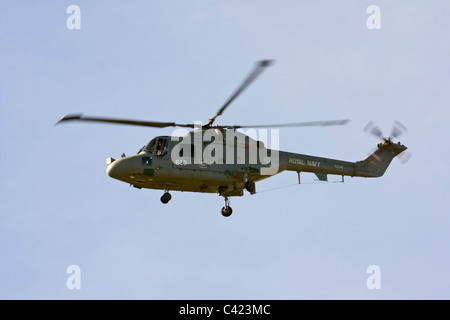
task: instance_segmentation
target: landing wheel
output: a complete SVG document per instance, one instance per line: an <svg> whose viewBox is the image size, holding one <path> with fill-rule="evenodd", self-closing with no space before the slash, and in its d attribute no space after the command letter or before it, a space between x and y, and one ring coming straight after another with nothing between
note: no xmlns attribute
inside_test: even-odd
<svg viewBox="0 0 450 320"><path fill-rule="evenodd" d="M230 202L228 197L227 196L223 196L224 200L224 206L221 210L222 215L225 217L229 217L232 213L232 208L230 206Z"/></svg>
<svg viewBox="0 0 450 320"><path fill-rule="evenodd" d="M170 193L166 192L162 195L161 200L161 202L165 204L166 204L170 201L172 197L171 197Z"/></svg>
<svg viewBox="0 0 450 320"><path fill-rule="evenodd" d="M255 185L252 181L248 181L245 183L245 187L248 192L253 193L255 190Z"/></svg>
<svg viewBox="0 0 450 320"><path fill-rule="evenodd" d="M221 211L222 215L225 217L229 217L232 213L232 208L228 206L224 206Z"/></svg>

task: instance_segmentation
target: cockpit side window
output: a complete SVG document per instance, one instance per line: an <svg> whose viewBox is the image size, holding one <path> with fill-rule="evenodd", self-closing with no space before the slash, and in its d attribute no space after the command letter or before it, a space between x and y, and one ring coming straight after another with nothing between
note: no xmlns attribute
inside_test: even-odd
<svg viewBox="0 0 450 320"><path fill-rule="evenodd" d="M155 152L156 155L162 157L166 154L167 154L168 140L164 138L158 138L156 145Z"/></svg>
<svg viewBox="0 0 450 320"><path fill-rule="evenodd" d="M143 150L144 151L152 155L156 155L160 157L162 157L167 154L168 150L169 143L167 138L154 138L147 144Z"/></svg>

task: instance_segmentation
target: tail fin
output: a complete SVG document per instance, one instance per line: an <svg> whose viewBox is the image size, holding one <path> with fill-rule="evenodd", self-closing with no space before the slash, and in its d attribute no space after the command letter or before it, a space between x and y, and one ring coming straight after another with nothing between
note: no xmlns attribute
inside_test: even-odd
<svg viewBox="0 0 450 320"><path fill-rule="evenodd" d="M368 177L381 177L384 173L394 157L395 157L402 152L407 149L404 145L394 143L390 140L386 140L383 142L378 144L378 149L368 157L365 160L356 162L355 167L355 176Z"/></svg>

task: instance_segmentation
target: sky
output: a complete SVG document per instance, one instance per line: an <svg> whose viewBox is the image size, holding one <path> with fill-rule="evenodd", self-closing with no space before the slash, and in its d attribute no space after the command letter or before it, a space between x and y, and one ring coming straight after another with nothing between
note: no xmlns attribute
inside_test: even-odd
<svg viewBox="0 0 450 320"><path fill-rule="evenodd" d="M450 80L449 1L418 1L352 0L334 1L198 1L41 1L4 1L0 3L0 223L0 299L450 299L449 173L448 162ZM164 205L159 201L163 191L131 188L127 184L107 177L105 158L134 154L154 136L172 134L173 128L164 129L84 123L54 124L66 114L83 112L88 115L184 123L207 120L213 116L253 67L254 62L263 59L276 60L215 122L219 124L236 125L350 119L348 126L280 129L280 150L348 161L363 160L380 141L362 130L372 120L388 135L396 119L409 129L400 139L413 157L404 165L395 158L383 177L375 179L346 178L344 183L318 182L312 174L302 173L302 185L298 185L296 172L285 172L256 184L257 194L230 198L234 214L226 219L219 213L224 201L217 195L173 191L171 203ZM68 29L69 5L80 7L80 29ZM368 29L367 21L374 13L366 11L371 4L379 6L379 29ZM69 266L77 266L77 288L69 288L73 273L67 271ZM371 289L367 282L381 285ZM341 178L330 176L332 182Z"/></svg>

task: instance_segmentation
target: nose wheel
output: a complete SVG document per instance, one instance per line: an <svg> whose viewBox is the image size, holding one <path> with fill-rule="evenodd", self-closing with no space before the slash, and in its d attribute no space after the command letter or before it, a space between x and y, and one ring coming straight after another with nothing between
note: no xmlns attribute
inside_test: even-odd
<svg viewBox="0 0 450 320"><path fill-rule="evenodd" d="M172 198L170 193L169 192L165 192L161 197L161 201L163 204L167 204L171 199Z"/></svg>
<svg viewBox="0 0 450 320"><path fill-rule="evenodd" d="M224 206L221 210L221 212L224 217L228 217L231 216L232 212L232 208L228 205L230 205L230 201L228 197L224 196L224 201L225 205Z"/></svg>

